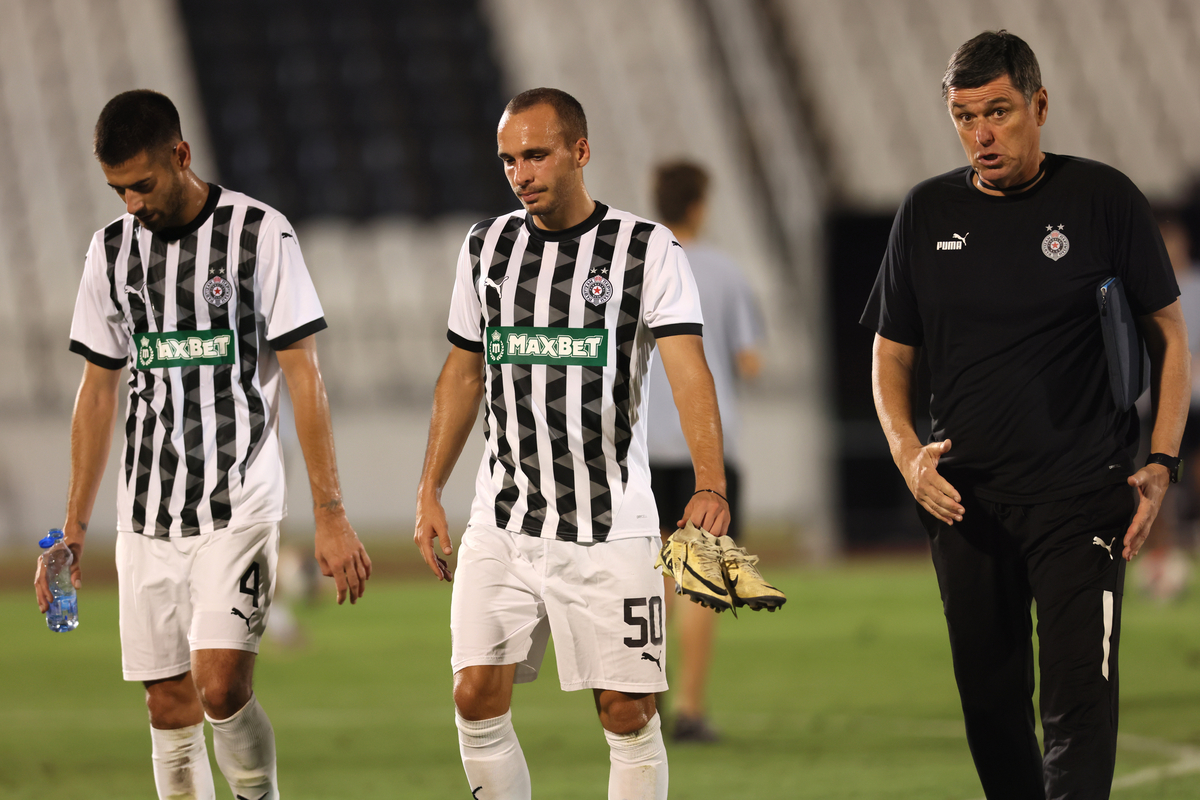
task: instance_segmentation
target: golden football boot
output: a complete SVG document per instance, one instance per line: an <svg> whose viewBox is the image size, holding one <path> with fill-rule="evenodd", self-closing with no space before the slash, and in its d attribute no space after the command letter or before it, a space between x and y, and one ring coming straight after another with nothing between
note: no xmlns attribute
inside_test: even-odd
<svg viewBox="0 0 1200 800"><path fill-rule="evenodd" d="M673 578L676 584L676 593L685 595L691 600L719 612L732 607L732 600L728 591L722 567L722 554L716 538L688 522L683 529L678 530L670 536L660 551L656 566L662 566L664 574Z"/></svg>
<svg viewBox="0 0 1200 800"><path fill-rule="evenodd" d="M771 612L786 603L786 597L782 591L767 583L756 566L759 560L758 556L750 554L727 536L717 538L725 581L735 609L745 605L756 611L764 608Z"/></svg>

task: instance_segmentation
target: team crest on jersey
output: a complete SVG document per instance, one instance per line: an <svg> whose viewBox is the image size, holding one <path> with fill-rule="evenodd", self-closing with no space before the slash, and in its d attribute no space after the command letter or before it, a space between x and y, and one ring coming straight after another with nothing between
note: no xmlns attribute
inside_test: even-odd
<svg viewBox="0 0 1200 800"><path fill-rule="evenodd" d="M231 285L227 279L219 275L209 278L202 288L202 294L205 300L211 305L217 307L222 307L230 300L232 293Z"/></svg>
<svg viewBox="0 0 1200 800"><path fill-rule="evenodd" d="M584 299L589 303L595 306L600 306L610 300L613 294L613 288L611 282L605 277L601 275L591 275L583 283L582 292Z"/></svg>
<svg viewBox="0 0 1200 800"><path fill-rule="evenodd" d="M1056 226L1050 225L1046 226L1049 233L1043 238L1041 248L1044 255L1054 261L1059 260L1069 252L1069 241L1066 235L1062 232L1064 225L1060 224Z"/></svg>

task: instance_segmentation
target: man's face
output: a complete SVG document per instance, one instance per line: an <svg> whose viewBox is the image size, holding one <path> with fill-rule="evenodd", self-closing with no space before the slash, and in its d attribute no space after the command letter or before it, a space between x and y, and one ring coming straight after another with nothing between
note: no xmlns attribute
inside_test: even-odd
<svg viewBox="0 0 1200 800"><path fill-rule="evenodd" d="M586 139L568 144L563 134L560 121L552 105L541 104L515 114L502 117L497 132L498 154L504 165L506 176L513 191L530 214L539 217L553 217L582 185L581 169L588 161L589 154Z"/></svg>
<svg viewBox="0 0 1200 800"><path fill-rule="evenodd" d="M1045 122L1048 109L1048 96L1044 87L1038 90L1029 103L1014 86L1006 74L978 88L949 88L948 106L962 145L972 167L980 178L1001 188L1017 185L1034 177L1040 165L1040 128Z"/></svg>
<svg viewBox="0 0 1200 800"><path fill-rule="evenodd" d="M177 147L167 153L152 156L144 151L123 164L113 166L101 164L107 182L126 203L127 211L139 219L143 226L153 232L185 224L182 218L186 206L184 176L186 172L179 150L185 148Z"/></svg>

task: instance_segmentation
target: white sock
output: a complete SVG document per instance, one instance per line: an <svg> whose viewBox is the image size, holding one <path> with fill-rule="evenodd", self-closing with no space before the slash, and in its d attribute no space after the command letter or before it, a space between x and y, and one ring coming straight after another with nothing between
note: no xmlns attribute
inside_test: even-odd
<svg viewBox="0 0 1200 800"><path fill-rule="evenodd" d="M165 730L151 728L153 772L159 800L215 800L215 792L212 774L205 742L203 722L183 729Z"/></svg>
<svg viewBox="0 0 1200 800"><path fill-rule="evenodd" d="M213 729L214 753L219 767L230 786L235 798L243 800L278 800L275 741L272 725L254 694L244 707L227 719L216 720L206 716Z"/></svg>
<svg viewBox="0 0 1200 800"><path fill-rule="evenodd" d="M459 734L460 752L472 795L477 800L529 800L531 796L531 784L527 764L512 724L510 710L500 717L479 721L472 721L462 718L456 711L455 719Z"/></svg>
<svg viewBox="0 0 1200 800"><path fill-rule="evenodd" d="M617 734L604 730L610 747L610 759L609 800L666 800L668 789L668 770L667 755L661 731L660 716L656 713L644 728L629 734Z"/></svg>

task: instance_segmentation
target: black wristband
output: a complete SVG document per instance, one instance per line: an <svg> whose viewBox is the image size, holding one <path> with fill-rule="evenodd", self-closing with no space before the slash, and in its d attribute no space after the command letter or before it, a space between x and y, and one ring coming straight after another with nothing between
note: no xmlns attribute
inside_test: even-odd
<svg viewBox="0 0 1200 800"><path fill-rule="evenodd" d="M716 495L726 502L727 505L730 505L728 500L721 494L712 489L701 489L693 492L693 497L697 494L704 492L712 493Z"/></svg>

